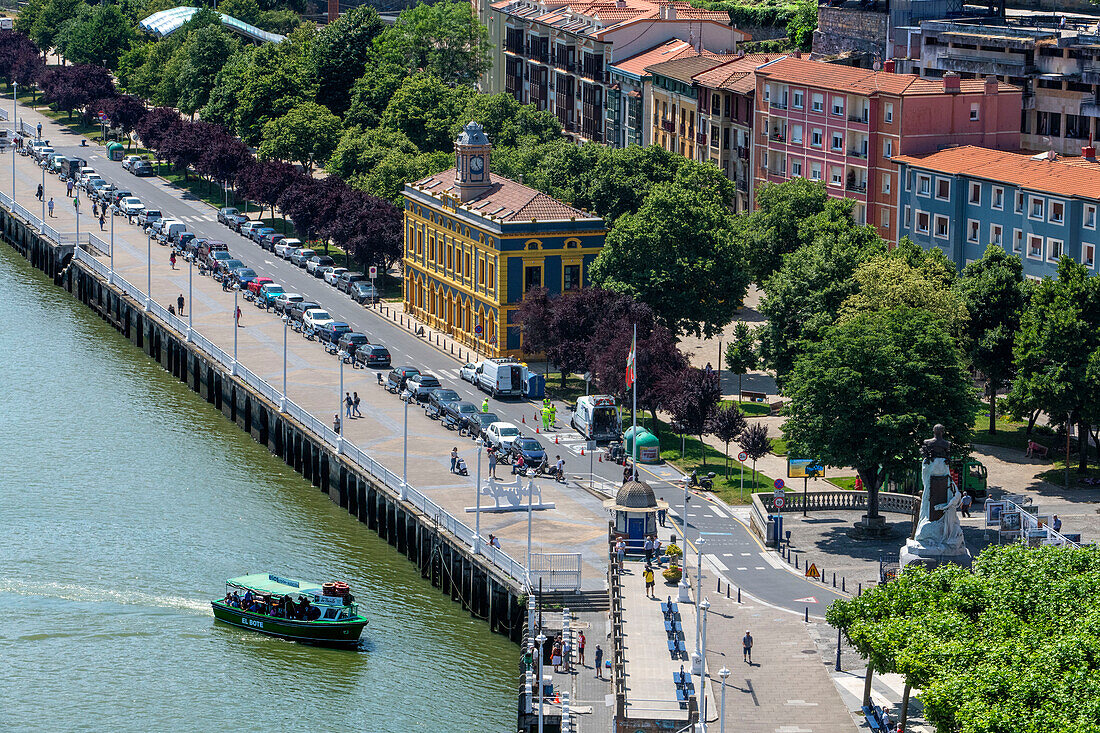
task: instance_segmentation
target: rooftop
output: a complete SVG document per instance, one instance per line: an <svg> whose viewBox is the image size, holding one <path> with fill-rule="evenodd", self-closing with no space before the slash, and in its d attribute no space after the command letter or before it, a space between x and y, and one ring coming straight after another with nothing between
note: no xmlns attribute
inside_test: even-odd
<svg viewBox="0 0 1100 733"><path fill-rule="evenodd" d="M696 84L712 89L718 89L746 93L752 93L756 87L755 70L760 66L769 62L771 57L765 54L748 54L723 63L716 67L698 74L692 79Z"/></svg>
<svg viewBox="0 0 1100 733"><path fill-rule="evenodd" d="M1035 156L971 146L961 146L923 155L909 156L897 156L893 160L929 170L954 175L965 174L969 176L1018 186L1030 190L1064 196L1094 199L1100 198L1100 164L1081 158L1066 159Z"/></svg>
<svg viewBox="0 0 1100 733"><path fill-rule="evenodd" d="M640 77L644 75L648 66L662 62L682 58L696 56L700 54L689 42L678 39L673 39L655 47L639 53L624 60L611 65L612 69Z"/></svg>
<svg viewBox="0 0 1100 733"><path fill-rule="evenodd" d="M601 38L611 31L642 21L690 21L713 22L729 27L729 15L724 11L714 11L692 7L690 3L677 0L673 2L657 2L650 0L600 0L570 3L564 2L529 0L501 0L491 6L508 15L534 21L566 31ZM743 37L748 34L738 31Z"/></svg>
<svg viewBox="0 0 1100 733"><path fill-rule="evenodd" d="M693 57L689 57L656 63L648 66L646 70L649 74L662 76L680 81L690 85L693 81L693 77L722 63L722 60L705 56L698 55Z"/></svg>
<svg viewBox="0 0 1100 733"><path fill-rule="evenodd" d="M583 220L600 223L599 217L568 205L540 191L499 175L493 175L490 180L491 184L486 192L464 204L467 209L483 216L510 223L518 223L534 221L554 221ZM452 168L408 185L415 189L435 195L448 194L454 187L456 170Z"/></svg>
<svg viewBox="0 0 1100 733"><path fill-rule="evenodd" d="M942 81L922 79L914 75L869 70L843 65L792 57L784 57L758 69L757 74L767 79L862 95L884 94L913 96L922 95L944 94ZM983 94L986 82L982 79L960 79L960 91L964 94ZM998 83L998 92L1019 91L1019 87Z"/></svg>

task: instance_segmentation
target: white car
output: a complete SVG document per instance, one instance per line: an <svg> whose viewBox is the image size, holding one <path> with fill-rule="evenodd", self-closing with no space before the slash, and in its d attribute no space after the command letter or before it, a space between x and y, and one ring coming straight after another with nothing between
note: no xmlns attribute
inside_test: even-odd
<svg viewBox="0 0 1100 733"><path fill-rule="evenodd" d="M334 322L334 320L326 310L313 308L306 311L303 315L303 327L316 329L322 326Z"/></svg>
<svg viewBox="0 0 1100 733"><path fill-rule="evenodd" d="M122 169L128 170L132 167L133 163L145 159L140 155L127 155L122 160Z"/></svg>
<svg viewBox="0 0 1100 733"><path fill-rule="evenodd" d="M281 258L288 259L294 250L303 247L301 240L294 238L285 238L274 244L274 253Z"/></svg>
<svg viewBox="0 0 1100 733"><path fill-rule="evenodd" d="M250 238L251 229L262 227L265 225L259 221L248 221L241 224L240 234L246 238Z"/></svg>
<svg viewBox="0 0 1100 733"><path fill-rule="evenodd" d="M300 302L304 300L304 296L296 293L285 293L275 298L274 308L277 313L284 313L289 306L294 303Z"/></svg>
<svg viewBox="0 0 1100 733"><path fill-rule="evenodd" d="M144 211L145 207L141 200L136 197L127 197L120 200L118 207L122 214L128 216L136 215Z"/></svg>
<svg viewBox="0 0 1100 733"><path fill-rule="evenodd" d="M506 422L494 422L489 425L485 432L486 438L490 445L507 452L510 451L513 442L521 435L518 427L512 423Z"/></svg>
<svg viewBox="0 0 1100 733"><path fill-rule="evenodd" d="M332 286L336 286L339 276L343 273L348 271L347 268L341 267L325 267L323 277L325 281Z"/></svg>
<svg viewBox="0 0 1100 733"><path fill-rule="evenodd" d="M468 363L460 368L460 376L462 379L471 383L475 383L476 379L476 374L477 364L473 363Z"/></svg>

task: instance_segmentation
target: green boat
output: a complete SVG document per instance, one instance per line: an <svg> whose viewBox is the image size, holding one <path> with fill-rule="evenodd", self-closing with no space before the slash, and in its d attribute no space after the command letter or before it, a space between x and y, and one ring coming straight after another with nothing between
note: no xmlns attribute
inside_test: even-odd
<svg viewBox="0 0 1100 733"><path fill-rule="evenodd" d="M232 578L226 581L227 592L225 597L211 602L215 619L238 627L296 641L327 646L354 647L358 645L363 628L369 620L359 615L358 606L345 583L320 584L263 573ZM241 599L250 599L252 603L243 603Z"/></svg>

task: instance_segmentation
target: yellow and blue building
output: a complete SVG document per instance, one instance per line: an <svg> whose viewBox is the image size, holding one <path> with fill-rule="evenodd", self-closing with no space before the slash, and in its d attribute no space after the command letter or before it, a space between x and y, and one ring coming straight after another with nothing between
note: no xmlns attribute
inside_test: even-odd
<svg viewBox="0 0 1100 733"><path fill-rule="evenodd" d="M404 186L404 308L412 316L489 356L520 355L521 337L516 312L526 291L543 286L553 294L589 285L589 268L603 247L606 227L602 219L510 179L490 174L491 145L480 125L470 121L455 143L455 168Z"/></svg>

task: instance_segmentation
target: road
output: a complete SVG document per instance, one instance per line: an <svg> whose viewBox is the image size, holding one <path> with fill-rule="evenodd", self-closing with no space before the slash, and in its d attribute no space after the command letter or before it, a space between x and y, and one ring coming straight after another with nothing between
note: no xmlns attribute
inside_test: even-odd
<svg viewBox="0 0 1100 733"><path fill-rule="evenodd" d="M216 222L216 209L158 177L139 178L122 169L121 163L107 160L100 146L81 147L76 136L62 132L54 122L21 105L21 116L33 125L41 118L45 136L62 155L83 157L108 182L133 192L149 209L159 209L168 217L186 222L189 231L226 242L232 254L260 274L271 277L287 289L317 301L336 318L390 349L394 366L410 365L438 375L446 386L456 390L463 399L480 405L486 395L459 378L460 362L373 310L359 305L321 279L261 248L257 244ZM693 492L688 510L686 531L690 540L703 538L704 557L727 581L766 604L800 615L809 606L811 615L821 616L830 601L844 596L789 572L724 505L711 497ZM584 438L568 427L568 406L558 402L559 429L539 436L551 456L565 456L570 481L580 490L612 497L622 480L622 468L617 464L599 461L586 446ZM670 465L640 466L643 477L672 507L670 515L680 521L679 531L683 534L681 474ZM490 409L530 434L534 434L539 406L531 401L490 399ZM18 184L24 205L34 212L40 204L32 198L35 181L22 164ZM47 196L57 189L57 180L48 176ZM115 218L115 228L129 226L122 217ZM68 205L63 198L54 195L57 206ZM252 309L243 305L246 317L253 318ZM86 221L95 228L90 216Z"/></svg>

